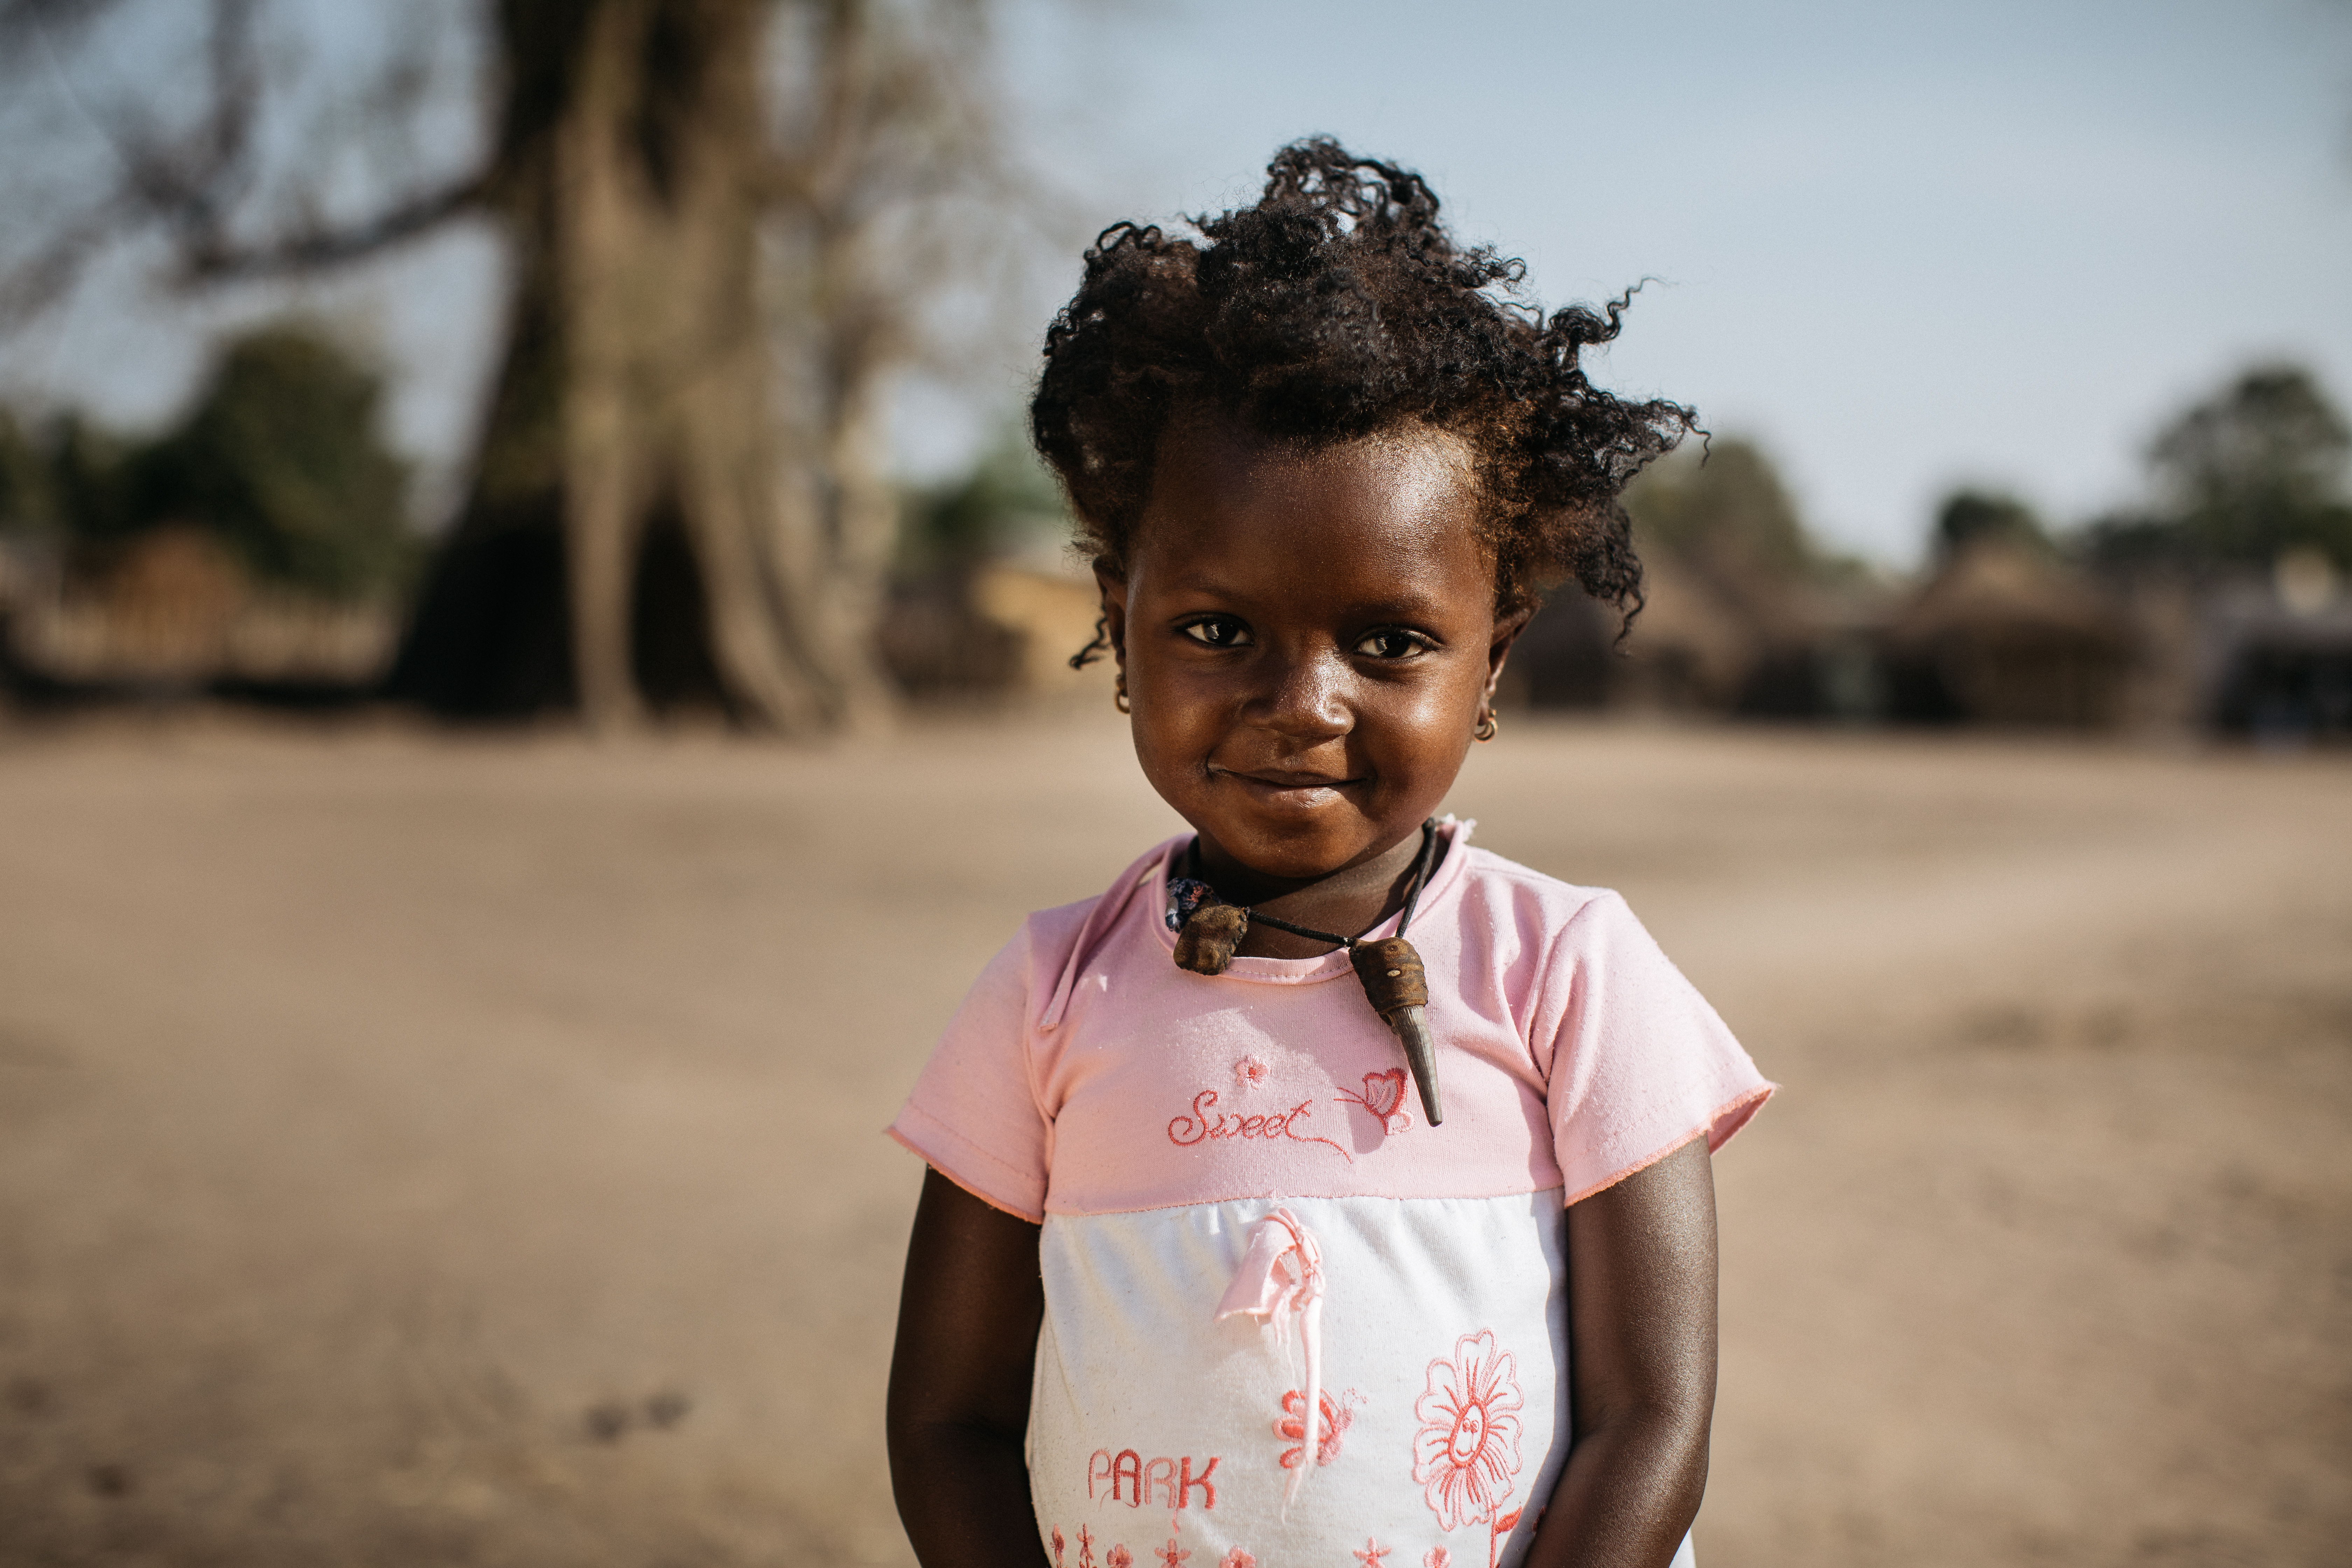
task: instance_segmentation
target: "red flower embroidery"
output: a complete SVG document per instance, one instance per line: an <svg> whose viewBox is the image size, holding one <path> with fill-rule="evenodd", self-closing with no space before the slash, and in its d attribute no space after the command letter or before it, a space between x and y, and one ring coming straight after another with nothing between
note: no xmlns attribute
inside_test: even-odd
<svg viewBox="0 0 2352 1568"><path fill-rule="evenodd" d="M1052 1529L1050 1540L1055 1568L1062 1568L1066 1546L1066 1540L1060 1527L1056 1526Z"/></svg>
<svg viewBox="0 0 2352 1568"><path fill-rule="evenodd" d="M1423 1568L1450 1568L1451 1558L1448 1549L1441 1544L1431 1549L1423 1557Z"/></svg>
<svg viewBox="0 0 2352 1568"><path fill-rule="evenodd" d="M1179 1549L1176 1538L1172 1534L1166 1545L1152 1553L1160 1559L1165 1568L1178 1568L1181 1563L1189 1559L1191 1552Z"/></svg>
<svg viewBox="0 0 2352 1568"><path fill-rule="evenodd" d="M1428 1364L1426 1391L1415 1401L1415 1415L1423 1424L1415 1438L1413 1479L1424 1486L1426 1500L1444 1530L1490 1520L1512 1491L1518 1468L1521 1397L1516 1383L1516 1358L1499 1349L1490 1330L1459 1338L1452 1359L1434 1359Z"/></svg>
<svg viewBox="0 0 2352 1568"><path fill-rule="evenodd" d="M1088 1528L1083 1525L1079 1529L1077 1538L1079 1545L1079 1568L1096 1568L1096 1561L1093 1554L1093 1538Z"/></svg>
<svg viewBox="0 0 2352 1568"><path fill-rule="evenodd" d="M1229 1550L1219 1564L1219 1568L1258 1568L1254 1555L1237 1545Z"/></svg>
<svg viewBox="0 0 2352 1568"><path fill-rule="evenodd" d="M1265 1081L1270 1072L1270 1065L1260 1057L1250 1055L1240 1059L1234 1064L1234 1076L1237 1087L1245 1089L1255 1088Z"/></svg>
<svg viewBox="0 0 2352 1568"><path fill-rule="evenodd" d="M1105 1557L1106 1568L1131 1568L1132 1555L1123 1543L1115 1543L1108 1551Z"/></svg>
<svg viewBox="0 0 2352 1568"><path fill-rule="evenodd" d="M1328 1390L1318 1391L1319 1420L1316 1463L1319 1467L1331 1465L1339 1455L1342 1434L1352 1421L1353 1391L1336 1404ZM1297 1445L1283 1452L1278 1461L1284 1469L1297 1468L1302 1461L1306 1424L1303 1391L1288 1390L1280 1398L1285 1415L1274 1424L1275 1434Z"/></svg>
<svg viewBox="0 0 2352 1568"><path fill-rule="evenodd" d="M1353 1555L1368 1568L1381 1568L1380 1560L1390 1554L1392 1549L1378 1546L1374 1539L1369 1536L1364 1549L1352 1552Z"/></svg>

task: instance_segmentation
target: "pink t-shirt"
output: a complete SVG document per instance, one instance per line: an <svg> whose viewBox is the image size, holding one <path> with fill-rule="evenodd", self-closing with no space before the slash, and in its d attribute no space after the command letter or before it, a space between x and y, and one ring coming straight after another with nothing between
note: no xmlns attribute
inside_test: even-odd
<svg viewBox="0 0 2352 1568"><path fill-rule="evenodd" d="M1468 824L1448 821L1449 847L1406 932L1424 959L1445 1122L1425 1126L1395 1037L1368 1004L1343 952L1309 961L1242 957L1213 979L1175 967L1165 878L1183 838L1157 847L1097 899L1035 914L980 976L889 1131L946 1176L994 1206L1039 1223L1047 1300L1028 1436L1033 1500L1048 1549L1061 1568L1104 1568L1111 1552L1193 1552L1194 1568L1249 1557L1264 1568L1355 1542L1412 1549L1397 1562L1517 1561L1564 1461L1569 1436L1561 1209L1703 1135L1720 1148L1773 1088L1614 893L1572 887L1468 846ZM1234 1310L1227 1296L1253 1257L1255 1304Z"/></svg>

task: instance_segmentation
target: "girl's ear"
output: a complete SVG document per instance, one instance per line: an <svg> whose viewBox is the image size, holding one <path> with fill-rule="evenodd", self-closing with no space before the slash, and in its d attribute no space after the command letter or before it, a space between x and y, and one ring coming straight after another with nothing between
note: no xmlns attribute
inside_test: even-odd
<svg viewBox="0 0 2352 1568"><path fill-rule="evenodd" d="M1528 608L1496 620L1488 654L1488 672L1484 689L1484 697L1490 702L1494 697L1508 655L1518 636L1524 631L1534 612Z"/></svg>
<svg viewBox="0 0 2352 1568"><path fill-rule="evenodd" d="M1095 569L1104 619L1104 634L1118 668L1123 670L1125 662L1124 634L1127 607L1128 585L1123 578L1113 576L1098 564Z"/></svg>

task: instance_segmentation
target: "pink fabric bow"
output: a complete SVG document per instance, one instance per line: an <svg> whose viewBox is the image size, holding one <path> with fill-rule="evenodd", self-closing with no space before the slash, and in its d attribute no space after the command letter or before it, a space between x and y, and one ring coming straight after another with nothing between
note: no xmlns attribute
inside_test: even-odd
<svg viewBox="0 0 2352 1568"><path fill-rule="evenodd" d="M1251 1227L1244 1258L1214 1313L1217 1321L1241 1313L1274 1326L1277 1346L1287 1349L1289 1315L1297 1314L1305 1359L1304 1446L1286 1495L1286 1503L1295 1500L1318 1453L1321 1363L1320 1317L1324 1290L1319 1248L1302 1223L1287 1208L1278 1208Z"/></svg>

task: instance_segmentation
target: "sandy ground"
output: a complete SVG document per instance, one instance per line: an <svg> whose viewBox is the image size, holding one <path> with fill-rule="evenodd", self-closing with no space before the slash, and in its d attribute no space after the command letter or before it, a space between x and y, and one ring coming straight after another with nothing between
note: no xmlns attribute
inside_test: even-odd
<svg viewBox="0 0 2352 1568"><path fill-rule="evenodd" d="M1173 821L1143 787L1108 715L948 724L820 753L704 737L604 748L565 738L453 741L378 729L320 735L214 721L0 735L0 1562L27 1563L671 1565L906 1561L880 1459L880 1391L917 1164L878 1134L965 984L1027 909L1087 895ZM1788 1091L1717 1163L1726 1240L1724 1381L1701 1559L1727 1565L2342 1563L2352 1546L2352 759L2173 754L2094 745L1533 724L1522 719L1475 756L1454 797L1487 846L1569 879L1618 885Z"/></svg>

